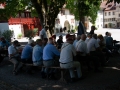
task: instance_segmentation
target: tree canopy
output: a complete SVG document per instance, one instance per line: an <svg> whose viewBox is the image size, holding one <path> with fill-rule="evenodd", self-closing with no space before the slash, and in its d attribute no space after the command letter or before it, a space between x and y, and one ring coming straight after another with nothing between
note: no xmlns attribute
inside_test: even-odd
<svg viewBox="0 0 120 90"><path fill-rule="evenodd" d="M0 9L0 20L7 20L11 17L15 17L18 13L20 11L25 11L23 10L27 9L31 10L32 14L32 15L37 16L40 18L41 24L41 26L48 25L49 27L49 29L52 35L52 30L55 24L55 19L56 19L58 14L61 10L64 5L69 9L72 14L74 14L76 19L81 20L82 17L85 16L90 16L93 23L94 23L94 19L96 18L96 12L99 8L99 7L101 0L0 0L0 3L4 3L6 4L5 9ZM114 0L116 2L120 2L120 0ZM108 0L108 2L113 1L113 0ZM37 12L37 15L36 14Z"/></svg>

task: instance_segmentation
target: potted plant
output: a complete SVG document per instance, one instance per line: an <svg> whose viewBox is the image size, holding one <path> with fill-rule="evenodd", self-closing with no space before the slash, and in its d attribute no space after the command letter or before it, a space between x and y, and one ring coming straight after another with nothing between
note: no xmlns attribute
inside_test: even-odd
<svg viewBox="0 0 120 90"><path fill-rule="evenodd" d="M17 37L19 39L21 39L22 35L22 33L19 33Z"/></svg>
<svg viewBox="0 0 120 90"><path fill-rule="evenodd" d="M38 31L37 29L33 30L27 30L25 33L25 38L26 36L29 40L33 38L37 35Z"/></svg>

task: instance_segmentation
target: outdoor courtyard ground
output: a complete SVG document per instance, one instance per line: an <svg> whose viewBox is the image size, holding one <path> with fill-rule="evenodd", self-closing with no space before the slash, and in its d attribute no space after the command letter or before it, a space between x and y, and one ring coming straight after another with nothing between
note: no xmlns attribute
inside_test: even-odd
<svg viewBox="0 0 120 90"><path fill-rule="evenodd" d="M8 61L8 57L7 59L6 57L2 63L0 63L0 90L120 90L120 55L116 55L112 57L111 57L106 67L102 68L103 72L101 73L95 73L92 71L83 71L83 72L86 77L86 78L80 81L73 83L62 83L57 80L50 80L42 79L40 73L40 71L37 71L35 74L31 75L28 74L23 72L20 73L16 76L15 76L12 74L13 64L12 64ZM104 35L105 32L108 31L112 33L113 38L119 41L120 41L120 31L119 29L111 30L106 29L102 30L96 30L95 33L102 34ZM25 38L18 41L22 42L26 42L28 40ZM63 33L64 37L66 36ZM56 35L59 36L60 34Z"/></svg>

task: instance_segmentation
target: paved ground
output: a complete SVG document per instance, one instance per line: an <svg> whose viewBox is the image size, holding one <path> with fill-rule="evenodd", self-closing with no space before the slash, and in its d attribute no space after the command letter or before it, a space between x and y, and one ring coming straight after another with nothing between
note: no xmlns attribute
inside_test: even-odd
<svg viewBox="0 0 120 90"><path fill-rule="evenodd" d="M41 78L40 71L37 71L35 74L31 75L28 74L23 72L16 76L12 75L12 71L13 65L5 59L0 65L0 90L120 90L120 56L114 56L116 57L112 57L109 62L107 67L103 68L104 73L94 73L93 71L89 72L84 71L84 74L88 76L83 80L79 81L75 83L68 83L70 84L61 83L56 80L46 80Z"/></svg>

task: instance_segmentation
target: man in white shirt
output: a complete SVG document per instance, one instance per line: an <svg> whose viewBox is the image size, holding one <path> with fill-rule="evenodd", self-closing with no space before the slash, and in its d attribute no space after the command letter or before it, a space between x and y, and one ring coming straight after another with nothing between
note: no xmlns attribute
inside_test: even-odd
<svg viewBox="0 0 120 90"><path fill-rule="evenodd" d="M77 74L79 79L80 77L81 79L82 75L80 64L78 61L73 61L73 57L76 56L76 51L73 45L72 46L73 41L72 38L67 38L67 42L65 44L64 42L61 48L61 52L59 62L60 62L60 66L61 68L65 68L69 69L71 80L74 81L75 80L75 76L73 68L76 68L77 70Z"/></svg>
<svg viewBox="0 0 120 90"><path fill-rule="evenodd" d="M76 44L76 50L78 53L77 52L78 56L77 54L77 60L82 63L81 64L83 63L81 62L86 62L88 69L89 71L91 69L90 62L93 61L95 70L95 72L101 71L99 70L98 69L99 63L97 59L97 57L90 56L89 52L88 54L87 44L85 43L86 37L86 35L84 34L82 34L81 38Z"/></svg>
<svg viewBox="0 0 120 90"><path fill-rule="evenodd" d="M92 37L92 35L91 34L87 34L87 39L86 37L85 43L88 43L89 41Z"/></svg>
<svg viewBox="0 0 120 90"><path fill-rule="evenodd" d="M90 40L87 44L88 52L89 53L93 56L94 56L98 57L100 61L102 66L105 66L105 56L101 50L100 51L99 45L97 39L97 34L93 34L91 39Z"/></svg>
<svg viewBox="0 0 120 90"><path fill-rule="evenodd" d="M47 33L46 33L48 29L48 26L44 26L46 27L42 29L39 34L41 39L43 40L43 38L48 38L47 35Z"/></svg>
<svg viewBox="0 0 120 90"><path fill-rule="evenodd" d="M13 73L15 76L17 74L17 70L19 63L19 61L20 57L19 52L16 48L19 44L20 43L16 40L15 40L12 45L8 47L9 60L14 64L14 68Z"/></svg>

